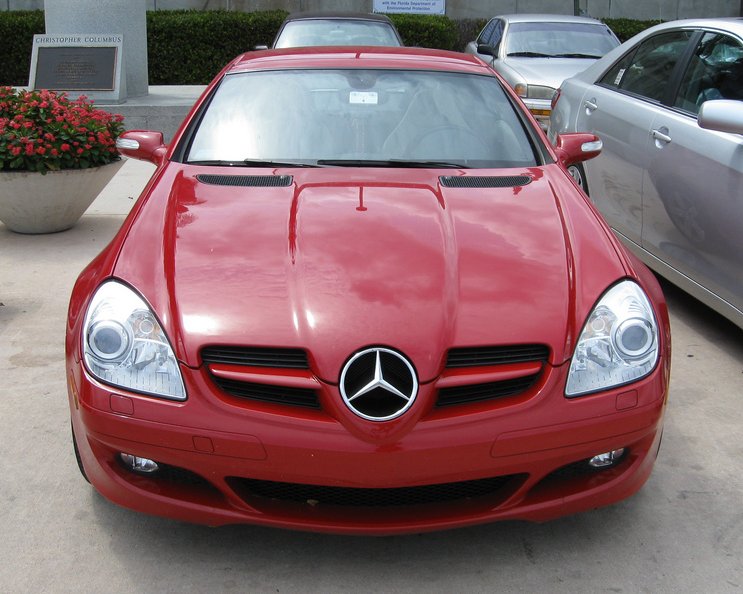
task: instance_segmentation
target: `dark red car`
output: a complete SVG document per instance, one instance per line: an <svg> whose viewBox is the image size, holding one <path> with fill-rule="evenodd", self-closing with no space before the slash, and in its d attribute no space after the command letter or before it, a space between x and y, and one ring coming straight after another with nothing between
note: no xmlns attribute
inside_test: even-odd
<svg viewBox="0 0 743 594"><path fill-rule="evenodd" d="M595 156L601 145L593 135L563 134L553 150L522 103L492 70L475 57L422 49L318 48L254 52L235 59L210 85L168 147L157 132L129 131L119 141L122 154L155 162L157 170L112 243L83 271L72 293L66 347L73 436L81 470L100 493L114 502L139 511L205 524L251 523L332 532L383 534L439 529L504 519L544 520L616 502L638 490L650 474L659 447L669 379L670 341L666 304L654 276L622 247L565 170L567 165Z"/></svg>

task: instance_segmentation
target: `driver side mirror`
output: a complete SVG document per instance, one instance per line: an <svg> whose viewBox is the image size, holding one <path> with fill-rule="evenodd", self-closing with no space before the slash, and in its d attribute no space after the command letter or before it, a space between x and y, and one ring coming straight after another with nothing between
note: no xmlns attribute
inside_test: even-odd
<svg viewBox="0 0 743 594"><path fill-rule="evenodd" d="M162 132L147 131L139 130L131 130L123 133L116 141L116 147L121 154L128 157L140 160L147 161L159 166L163 163L167 150Z"/></svg>
<svg viewBox="0 0 743 594"><path fill-rule="evenodd" d="M599 155L603 147L603 144L600 138L594 134L586 133L569 133L558 135L556 141L555 148L559 161L566 167L589 160Z"/></svg>
<svg viewBox="0 0 743 594"><path fill-rule="evenodd" d="M491 56L493 59L497 59L499 50L499 45L493 46L486 44L477 44L477 54L487 55Z"/></svg>
<svg viewBox="0 0 743 594"><path fill-rule="evenodd" d="M710 100L703 103L698 114L698 123L701 128L724 132L739 134L743 134L743 102L736 100Z"/></svg>

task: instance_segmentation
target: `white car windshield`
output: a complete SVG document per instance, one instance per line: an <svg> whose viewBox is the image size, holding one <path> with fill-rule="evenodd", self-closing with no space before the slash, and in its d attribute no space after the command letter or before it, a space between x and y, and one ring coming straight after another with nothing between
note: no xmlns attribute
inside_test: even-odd
<svg viewBox="0 0 743 594"><path fill-rule="evenodd" d="M315 165L382 165L392 166L396 162L438 163L478 168L534 166L537 162L537 155L522 120L495 77L430 71L374 70L319 70L309 69L240 73L226 76L210 101L187 151L187 161L214 164L269 161Z"/></svg>
<svg viewBox="0 0 743 594"><path fill-rule="evenodd" d="M388 24L371 21L340 19L309 19L289 22L282 29L275 43L275 48L284 48L314 46L354 45L379 46L400 46L400 43L392 27Z"/></svg>
<svg viewBox="0 0 743 594"><path fill-rule="evenodd" d="M578 23L531 22L529 23L514 23L510 25L506 39L506 55L514 57L554 57L577 58L599 58L620 44L606 26L601 24Z"/></svg>

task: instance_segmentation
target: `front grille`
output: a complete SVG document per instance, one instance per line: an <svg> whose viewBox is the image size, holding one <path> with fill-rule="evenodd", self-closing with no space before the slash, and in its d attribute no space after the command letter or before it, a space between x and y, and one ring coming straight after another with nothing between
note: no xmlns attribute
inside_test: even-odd
<svg viewBox="0 0 743 594"><path fill-rule="evenodd" d="M523 186L528 184L533 180L528 176L441 176L440 181L441 185L445 187L456 188L503 188Z"/></svg>
<svg viewBox="0 0 743 594"><path fill-rule="evenodd" d="M207 364L216 364L237 365L257 367L289 368L294 369L309 369L306 351L299 349L237 347L227 346L215 346L202 349L201 354L203 362Z"/></svg>
<svg viewBox="0 0 743 594"><path fill-rule="evenodd" d="M446 368L492 366L530 362L546 362L549 354L549 348L543 345L511 345L507 346L460 348L451 349L447 357Z"/></svg>
<svg viewBox="0 0 743 594"><path fill-rule="evenodd" d="M316 408L320 407L316 391L309 389L279 386L249 382L243 382L222 378L212 375L212 379L219 388L232 396L265 402L294 406Z"/></svg>
<svg viewBox="0 0 743 594"><path fill-rule="evenodd" d="M440 407L484 401L516 395L529 389L535 382L539 376L538 374L504 381L471 385L466 386L440 389L436 405Z"/></svg>
<svg viewBox="0 0 743 594"><path fill-rule="evenodd" d="M514 479L523 478L523 475L509 475L499 477L451 483L395 488L354 488L274 482L232 477L227 478L228 485L245 499L262 498L292 503L308 504L314 506L320 505L350 507L396 507L459 501L482 497L499 495Z"/></svg>

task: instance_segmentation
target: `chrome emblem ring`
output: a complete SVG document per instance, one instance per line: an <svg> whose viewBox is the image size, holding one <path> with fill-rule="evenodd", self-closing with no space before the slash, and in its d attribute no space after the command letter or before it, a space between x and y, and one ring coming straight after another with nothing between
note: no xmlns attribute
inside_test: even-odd
<svg viewBox="0 0 743 594"><path fill-rule="evenodd" d="M374 347L358 352L350 358L343 368L340 379L340 391L346 405L356 415L369 421L385 421L395 419L407 411L412 405L418 393L418 382L415 370L410 362L401 354L388 348Z"/></svg>

